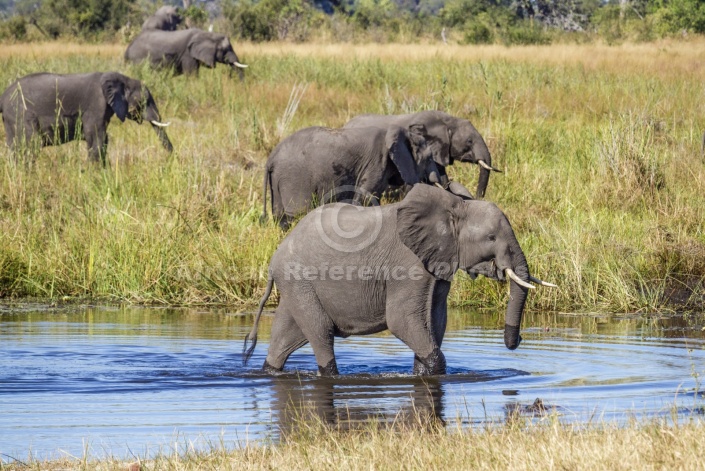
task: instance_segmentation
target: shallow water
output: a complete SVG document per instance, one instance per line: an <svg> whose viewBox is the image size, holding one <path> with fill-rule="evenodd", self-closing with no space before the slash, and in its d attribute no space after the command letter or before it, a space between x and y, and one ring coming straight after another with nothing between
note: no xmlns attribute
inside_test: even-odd
<svg viewBox="0 0 705 471"><path fill-rule="evenodd" d="M215 446L235 447L249 440L276 439L290 428L293 417L302 417L302 409L291 405L309 404L304 411L330 423L351 426L372 416L389 421L413 421L419 416L450 423L471 426L512 420L517 414L535 421L554 415L567 422L626 421L631 418L662 417L675 421L703 415L705 399L700 391L700 380L705 374L705 334L701 320L678 317L601 317L558 315L530 315L525 318L522 345L513 353L503 346L503 315L452 311L443 347L449 368L446 376L423 379L411 376L412 354L399 340L387 334L336 340L336 355L341 377L317 378L313 353L308 345L292 355L287 364L288 374L273 378L258 371L266 355L271 317L263 317L258 345L248 368L241 365L242 340L252 325L252 317L223 311L123 308L79 308L49 309L39 306L0 308L0 460L69 456L120 457L141 456Z"/></svg>

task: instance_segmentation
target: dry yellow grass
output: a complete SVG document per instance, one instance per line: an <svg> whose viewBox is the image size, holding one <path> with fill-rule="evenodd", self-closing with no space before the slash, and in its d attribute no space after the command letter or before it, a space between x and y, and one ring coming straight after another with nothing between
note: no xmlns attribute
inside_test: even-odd
<svg viewBox="0 0 705 471"><path fill-rule="evenodd" d="M265 445L251 444L232 452L220 448L209 452L188 452L184 455L163 456L142 461L66 459L55 461L7 465L6 470L39 469L54 471L70 469L113 470L161 470L184 471L212 469L223 470L421 470L582 470L705 470L702 451L703 425L700 421L677 427L656 423L621 428L610 426L572 427L549 422L526 427L518 425L480 431L404 429L393 432L373 425L356 432L338 432L316 425L305 425L302 434L280 445Z"/></svg>

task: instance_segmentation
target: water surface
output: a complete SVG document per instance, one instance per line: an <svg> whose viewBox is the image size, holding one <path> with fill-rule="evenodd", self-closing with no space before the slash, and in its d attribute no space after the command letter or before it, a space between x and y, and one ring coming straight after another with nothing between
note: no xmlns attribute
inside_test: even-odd
<svg viewBox="0 0 705 471"><path fill-rule="evenodd" d="M329 423L350 426L373 417L389 421L415 421L418 416L453 425L473 426L512 420L518 415L534 420L545 420L551 413L568 422L615 421L653 417L682 420L703 415L704 400L699 383L705 372L705 334L700 317L646 316L597 317L561 315L528 315L524 322L520 349L511 352L503 346L503 314L451 311L443 348L448 364L448 375L424 379L411 376L413 356L406 346L389 334L336 339L336 355L341 377L317 379L315 359L308 345L291 356L286 374L275 378L259 372L267 351L271 317L262 317L259 342L248 368L241 365L242 340L252 326L252 317L225 311L88 307L49 309L39 306L0 308L0 460L69 456L141 456L215 446L237 447L249 440L278 439L302 413L299 404L307 404L305 411Z"/></svg>

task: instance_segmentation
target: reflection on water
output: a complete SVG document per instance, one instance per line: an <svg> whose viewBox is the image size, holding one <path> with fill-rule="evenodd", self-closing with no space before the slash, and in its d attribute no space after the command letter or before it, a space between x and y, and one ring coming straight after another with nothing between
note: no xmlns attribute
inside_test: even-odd
<svg viewBox="0 0 705 471"><path fill-rule="evenodd" d="M292 431L296 419L315 420L346 429L375 418L384 423L423 425L456 424L474 426L522 419L541 420L552 414L567 422L624 421L632 417L702 416L705 401L698 381L705 372L705 345L702 318L669 317L536 315L526 317L521 348L509 352L502 342L503 315L452 311L443 348L448 364L448 375L426 379L411 376L413 356L409 349L389 334L335 340L340 377L316 378L316 364L310 347L305 347L290 357L285 375L268 376L258 370L266 355L271 318L263 318L259 343L249 368L241 367L242 340L251 327L252 318L225 311L117 308L43 308L39 306L0 308L0 460L25 459L30 451L39 457L83 454L87 445L91 455L131 456L173 451L178 446L209 447L212 443L235 447L244 440L278 438Z"/></svg>

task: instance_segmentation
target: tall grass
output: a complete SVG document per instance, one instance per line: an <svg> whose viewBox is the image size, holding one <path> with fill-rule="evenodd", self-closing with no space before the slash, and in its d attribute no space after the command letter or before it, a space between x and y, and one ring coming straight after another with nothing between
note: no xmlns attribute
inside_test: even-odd
<svg viewBox="0 0 705 471"><path fill-rule="evenodd" d="M36 44L7 46L0 49L0 84L4 87L17 77L35 71L72 72L118 70L144 81L155 97L176 150L167 156L150 127L114 120L110 127L109 169L87 163L84 142L44 149L31 162L13 159L4 145L0 151L0 296L52 298L91 298L150 303L226 303L252 307L264 290L268 260L283 235L272 222L260 226L262 166L282 133L313 125L339 126L359 113L398 113L434 108L470 119L486 138L495 164L506 172L492 177L486 197L505 210L527 255L533 274L559 284L559 290L541 290L529 297L530 309L615 312L702 308L705 295L705 168L700 149L704 120L705 41L618 46L568 45L523 47L435 45L242 44L234 46L243 61L251 64L242 83L222 68L202 69L198 78L182 77L122 63L123 45ZM472 281L460 273L451 291L451 303L498 309L506 303L506 287L487 280ZM473 188L478 169L461 164L449 168L450 176Z"/></svg>

